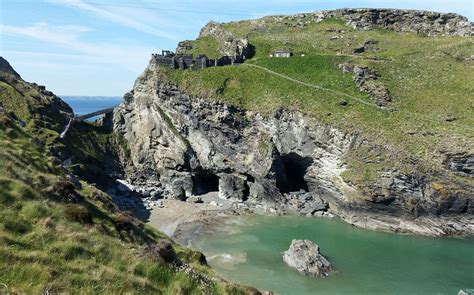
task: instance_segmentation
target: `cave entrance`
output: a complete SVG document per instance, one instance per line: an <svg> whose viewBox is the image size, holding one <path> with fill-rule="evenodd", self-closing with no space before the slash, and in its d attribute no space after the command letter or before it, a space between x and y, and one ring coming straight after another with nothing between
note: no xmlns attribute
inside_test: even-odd
<svg viewBox="0 0 474 295"><path fill-rule="evenodd" d="M312 164L313 160L311 157L303 157L293 152L288 154L284 154L274 160L274 170L276 174L276 185L281 193L286 193L299 191L301 190L308 191L308 186L304 178L305 175L308 168Z"/></svg>
<svg viewBox="0 0 474 295"><path fill-rule="evenodd" d="M218 192L219 190L219 180L218 176L209 171L205 170L201 170L203 171L196 172L192 177L193 185L193 195L202 195L211 192Z"/></svg>

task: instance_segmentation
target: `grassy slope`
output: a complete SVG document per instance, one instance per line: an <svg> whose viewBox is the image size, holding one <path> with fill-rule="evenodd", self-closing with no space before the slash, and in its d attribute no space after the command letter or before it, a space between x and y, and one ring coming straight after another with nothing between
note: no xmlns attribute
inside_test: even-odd
<svg viewBox="0 0 474 295"><path fill-rule="evenodd" d="M205 37L198 38L197 40L193 41L193 48L187 53L192 54L193 54L194 58L200 54L206 54L208 58L218 58L221 56L218 52L219 47L219 43L213 38L209 36L205 36Z"/></svg>
<svg viewBox="0 0 474 295"><path fill-rule="evenodd" d="M387 169L414 170L420 168L425 170L442 169L439 152L446 151L456 152L462 150L473 153L474 119L472 115L474 99L474 63L463 60L474 51L473 38L450 37L426 37L413 34L401 34L384 30L356 31L334 19L311 24L304 28L295 28L276 23L269 18L257 21L247 21L224 24L225 28L240 36L248 36L250 43L255 46L255 56L246 62L256 64L297 79L349 94L373 103L368 97L357 90L350 74L344 74L337 68L338 64L348 60L359 65L366 65L381 73L381 80L389 89L393 98L393 105L398 111L388 112L349 100L349 106L341 106L337 103L343 98L323 91L303 86L270 74L259 69L246 66L213 68L197 71L165 70L166 77L192 93L209 97L265 113L270 113L281 107L299 110L314 116L320 120L348 131L358 133L375 145L379 144L390 150L384 155L368 150L354 150L347 160L350 169L345 173L345 178L358 183L376 179L376 171ZM379 40L377 52L365 53L360 56L354 56L351 51L370 39ZM272 50L290 47L296 55L289 59L273 59L268 57ZM456 116L456 121L446 123L444 119L448 114ZM366 59L365 56L379 56L380 60ZM337 36L341 37L330 41L330 36ZM454 175L450 175L452 179L461 180ZM336 33L330 30L344 30ZM474 184L472 180L462 180ZM418 163L413 166L407 162Z"/></svg>
<svg viewBox="0 0 474 295"><path fill-rule="evenodd" d="M47 117L48 111L40 115L38 111L48 106L48 98L44 97L35 105L28 93L34 91L24 82L20 81L12 86L4 82L0 88L0 103L8 113L0 115L0 291L36 294L48 291L81 294L151 293L156 294L222 293L237 294L248 293L254 289L235 285L214 278L210 285L198 277L202 275L214 277L212 270L199 262L201 254L173 244L173 248L181 260L188 263L200 275L191 276L164 261L161 256L147 249L147 245L156 245L169 238L116 208L109 196L83 181L75 187L66 180L66 171L58 166L58 160L50 154L50 148L62 145L66 150L72 146L76 148L74 155L79 161L96 161L105 154L108 147L116 138L98 127L85 124L76 126L71 130L71 140L61 143L58 139L62 118ZM13 118L20 118L28 124L24 129ZM37 137L51 133L51 138L46 141ZM66 199L72 194L76 197L71 200Z"/></svg>

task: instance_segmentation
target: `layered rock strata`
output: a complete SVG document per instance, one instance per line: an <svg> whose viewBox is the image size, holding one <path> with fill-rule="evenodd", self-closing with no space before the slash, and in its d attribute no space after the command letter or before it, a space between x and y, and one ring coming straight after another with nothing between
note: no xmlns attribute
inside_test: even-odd
<svg viewBox="0 0 474 295"><path fill-rule="evenodd" d="M473 207L469 188L447 190L436 188L428 176L421 174L405 174L399 171L382 171L374 182L363 184L350 184L340 175L346 170L345 159L353 149L371 144L354 134L348 134L334 127L320 123L315 119L298 112L281 110L268 117L204 98L191 96L166 79L153 59L143 75L138 78L132 91L125 96L125 100L116 110L114 116L114 129L127 140L131 156L124 160L129 181L135 185L150 188L156 198L169 197L184 200L194 195L218 192L220 197L250 204L258 204L270 212L294 213L312 216L328 211L336 214L354 225L369 228L437 236L451 234L474 233L474 224L472 217Z"/></svg>

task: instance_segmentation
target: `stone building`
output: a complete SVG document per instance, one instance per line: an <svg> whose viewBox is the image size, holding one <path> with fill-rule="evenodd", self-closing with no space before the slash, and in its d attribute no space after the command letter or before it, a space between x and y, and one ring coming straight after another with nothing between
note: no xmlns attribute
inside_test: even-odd
<svg viewBox="0 0 474 295"><path fill-rule="evenodd" d="M286 58L288 58L292 56L292 52L289 50L275 50L277 51L273 51L273 54L272 52L271 57Z"/></svg>
<svg viewBox="0 0 474 295"><path fill-rule="evenodd" d="M223 56L219 58L213 59L209 59L206 55L200 54L194 60L193 55L185 54L176 54L168 50L163 50L161 54L152 54L152 57L158 64L175 69L203 69L209 67L231 65L242 63L243 59L239 57L229 56Z"/></svg>

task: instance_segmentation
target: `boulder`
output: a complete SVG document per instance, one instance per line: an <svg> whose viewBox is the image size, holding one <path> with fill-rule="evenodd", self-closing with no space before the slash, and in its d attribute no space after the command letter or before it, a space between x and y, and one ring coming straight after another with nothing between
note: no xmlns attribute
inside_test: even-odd
<svg viewBox="0 0 474 295"><path fill-rule="evenodd" d="M363 53L365 51L365 47L363 46L361 46L353 49L353 53Z"/></svg>
<svg viewBox="0 0 474 295"><path fill-rule="evenodd" d="M319 211L323 211L327 210L327 205L321 202L311 202L311 203L304 204L306 205L300 210L300 214L305 215L313 215L315 212Z"/></svg>
<svg viewBox="0 0 474 295"><path fill-rule="evenodd" d="M328 276L332 270L331 264L325 257L321 255L320 251L319 246L308 240L298 240L294 239L291 244L288 250L284 252L283 256L283 260L287 265L301 273L308 276L319 276L321 277Z"/></svg>
<svg viewBox="0 0 474 295"><path fill-rule="evenodd" d="M156 244L150 244L144 247L144 254L152 259L155 259L159 261L163 261L167 263L175 263L179 265L180 261L175 251L171 242L167 240L161 240Z"/></svg>
<svg viewBox="0 0 474 295"><path fill-rule="evenodd" d="M222 174L219 178L219 197L225 199L231 199L244 201L248 196L248 187L246 183L246 177L235 174Z"/></svg>
<svg viewBox="0 0 474 295"><path fill-rule="evenodd" d="M194 203L203 203L203 201L201 197L199 196L192 196L188 198L187 201L187 202Z"/></svg>

